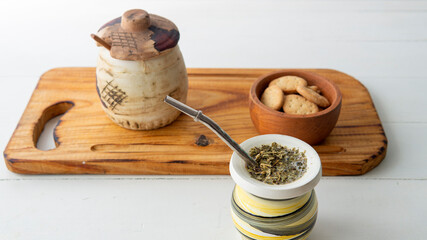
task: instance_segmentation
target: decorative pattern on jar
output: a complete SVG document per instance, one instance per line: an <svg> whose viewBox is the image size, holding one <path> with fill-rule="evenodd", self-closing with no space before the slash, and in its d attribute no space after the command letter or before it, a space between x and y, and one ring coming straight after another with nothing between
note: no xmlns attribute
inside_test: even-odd
<svg viewBox="0 0 427 240"><path fill-rule="evenodd" d="M96 35L92 35L100 47L96 71L96 87L103 109L111 120L122 127L135 130L149 130L159 128L171 123L179 116L180 112L164 104L163 100L167 94L182 102L186 102L188 87L187 73L182 54L177 44L179 39L179 33L175 25L167 19L148 13L143 10L136 9L125 12L122 17L117 18L102 26Z"/></svg>
<svg viewBox="0 0 427 240"><path fill-rule="evenodd" d="M236 154L232 155L230 163L230 173L236 184L232 194L231 205L231 216L235 226L242 239L258 239L262 240L285 239L306 239L311 232L316 222L318 209L318 204L314 188L320 180L321 174L321 166L320 159L316 151L308 144L298 139L289 136L272 134L255 137L247 140L241 144L242 148L247 151L254 147L275 142L291 148L296 148L305 153L307 160L307 171L301 178L289 183L281 185L270 185L252 178L246 169L244 161Z"/></svg>

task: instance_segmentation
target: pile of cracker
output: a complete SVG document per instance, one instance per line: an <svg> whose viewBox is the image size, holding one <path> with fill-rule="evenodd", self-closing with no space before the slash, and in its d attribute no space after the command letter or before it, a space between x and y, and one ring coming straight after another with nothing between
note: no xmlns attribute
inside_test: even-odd
<svg viewBox="0 0 427 240"><path fill-rule="evenodd" d="M264 91L261 97L261 102L272 109L280 111L282 108L285 113L303 115L316 113L330 105L329 101L322 95L320 89L316 86L309 86L306 80L300 77L294 76L283 76L270 82L269 86Z"/></svg>

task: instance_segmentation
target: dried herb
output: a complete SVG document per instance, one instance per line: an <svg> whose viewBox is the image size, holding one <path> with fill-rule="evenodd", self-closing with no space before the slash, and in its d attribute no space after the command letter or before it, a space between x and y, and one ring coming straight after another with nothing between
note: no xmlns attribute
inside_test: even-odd
<svg viewBox="0 0 427 240"><path fill-rule="evenodd" d="M259 147L253 147L249 152L250 156L256 160L258 164L257 166L246 166L248 171L254 179L267 183L276 185L289 183L298 179L306 172L307 166L307 159L304 152L300 152L296 147L291 149L274 142L270 145L262 145Z"/></svg>

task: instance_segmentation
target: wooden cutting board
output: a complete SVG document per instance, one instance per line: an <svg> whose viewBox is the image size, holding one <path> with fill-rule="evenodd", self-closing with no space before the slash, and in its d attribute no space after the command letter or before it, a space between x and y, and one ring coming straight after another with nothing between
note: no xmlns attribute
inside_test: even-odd
<svg viewBox="0 0 427 240"><path fill-rule="evenodd" d="M7 167L13 172L27 174L229 174L228 165L232 151L213 133L203 125L195 122L187 116L182 115L168 127L150 131L134 131L121 128L110 121L103 111L95 89L95 68L58 68L49 71L42 76L19 123L4 152L4 156ZM343 97L341 114L337 125L328 138L320 145L314 147L320 153L323 169L323 175L359 175L367 172L379 164L385 156L387 147L387 140L382 126L367 89L358 81L350 76L334 70L324 69L305 69L329 78L340 87ZM215 121L239 143L258 134L250 119L248 107L248 93L253 81L262 75L279 69L188 69L189 80L188 105L200 110ZM35 146L44 125L49 119L65 112L53 133L58 148L46 151L38 150Z"/></svg>

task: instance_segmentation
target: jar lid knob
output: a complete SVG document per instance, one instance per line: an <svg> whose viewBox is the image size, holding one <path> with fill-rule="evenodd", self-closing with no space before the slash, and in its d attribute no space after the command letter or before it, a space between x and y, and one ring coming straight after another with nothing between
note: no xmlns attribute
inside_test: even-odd
<svg viewBox="0 0 427 240"><path fill-rule="evenodd" d="M145 11L140 9L133 9L125 12L122 16L121 22L121 26L125 31L132 32L140 32L146 30L151 24L150 18L148 12Z"/></svg>

